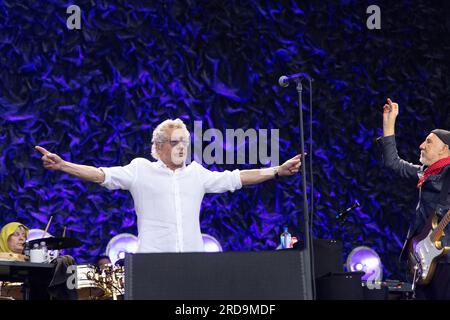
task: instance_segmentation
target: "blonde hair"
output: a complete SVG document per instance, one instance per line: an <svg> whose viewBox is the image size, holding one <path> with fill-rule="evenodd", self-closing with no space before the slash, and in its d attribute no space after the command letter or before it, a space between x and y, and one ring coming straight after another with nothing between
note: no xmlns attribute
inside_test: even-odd
<svg viewBox="0 0 450 320"><path fill-rule="evenodd" d="M170 119L166 120L161 123L154 129L151 142L152 142L151 153L152 157L159 160L159 156L156 149L156 145L164 142L167 138L165 135L165 129L170 128L182 129L185 133L184 135L187 142L190 142L190 134L186 127L185 123L180 119L178 118L174 120Z"/></svg>

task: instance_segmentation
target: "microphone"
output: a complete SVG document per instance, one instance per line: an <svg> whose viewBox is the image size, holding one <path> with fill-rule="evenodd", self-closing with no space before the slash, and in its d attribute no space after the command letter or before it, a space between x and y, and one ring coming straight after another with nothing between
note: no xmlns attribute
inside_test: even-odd
<svg viewBox="0 0 450 320"><path fill-rule="evenodd" d="M301 78L308 78L308 76L306 74L302 73L299 73L295 74L287 76L282 76L280 77L278 82L281 87L285 87L289 86L289 83L296 79Z"/></svg>
<svg viewBox="0 0 450 320"><path fill-rule="evenodd" d="M354 204L350 207L339 213L335 218L339 220L340 219L345 219L348 213L356 208L360 206L360 203L356 200Z"/></svg>

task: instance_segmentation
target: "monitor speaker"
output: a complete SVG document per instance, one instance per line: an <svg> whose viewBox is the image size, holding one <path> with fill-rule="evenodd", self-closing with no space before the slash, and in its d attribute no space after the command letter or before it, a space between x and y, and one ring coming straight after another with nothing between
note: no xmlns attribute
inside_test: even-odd
<svg viewBox="0 0 450 320"><path fill-rule="evenodd" d="M294 250L287 250L252 252L189 253L149 253L127 254L125 261L125 299L130 300L140 299L163 300L307 300L312 299L311 284L310 276L305 273L304 251Z"/></svg>

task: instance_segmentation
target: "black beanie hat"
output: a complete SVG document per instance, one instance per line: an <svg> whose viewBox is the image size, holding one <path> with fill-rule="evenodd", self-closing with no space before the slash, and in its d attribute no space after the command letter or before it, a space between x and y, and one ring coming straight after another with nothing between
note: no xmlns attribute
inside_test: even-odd
<svg viewBox="0 0 450 320"><path fill-rule="evenodd" d="M441 139L444 143L450 147L450 131L445 130L441 129L436 129L430 132L433 133Z"/></svg>

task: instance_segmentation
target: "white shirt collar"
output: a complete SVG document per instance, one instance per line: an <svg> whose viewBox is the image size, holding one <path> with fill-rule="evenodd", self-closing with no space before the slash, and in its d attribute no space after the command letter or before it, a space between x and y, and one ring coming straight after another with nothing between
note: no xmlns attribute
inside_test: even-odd
<svg viewBox="0 0 450 320"><path fill-rule="evenodd" d="M162 160L158 159L157 162L158 167L166 169L172 171ZM184 162L182 167L180 168L178 168L174 171L181 170L182 170L186 168L186 163Z"/></svg>

